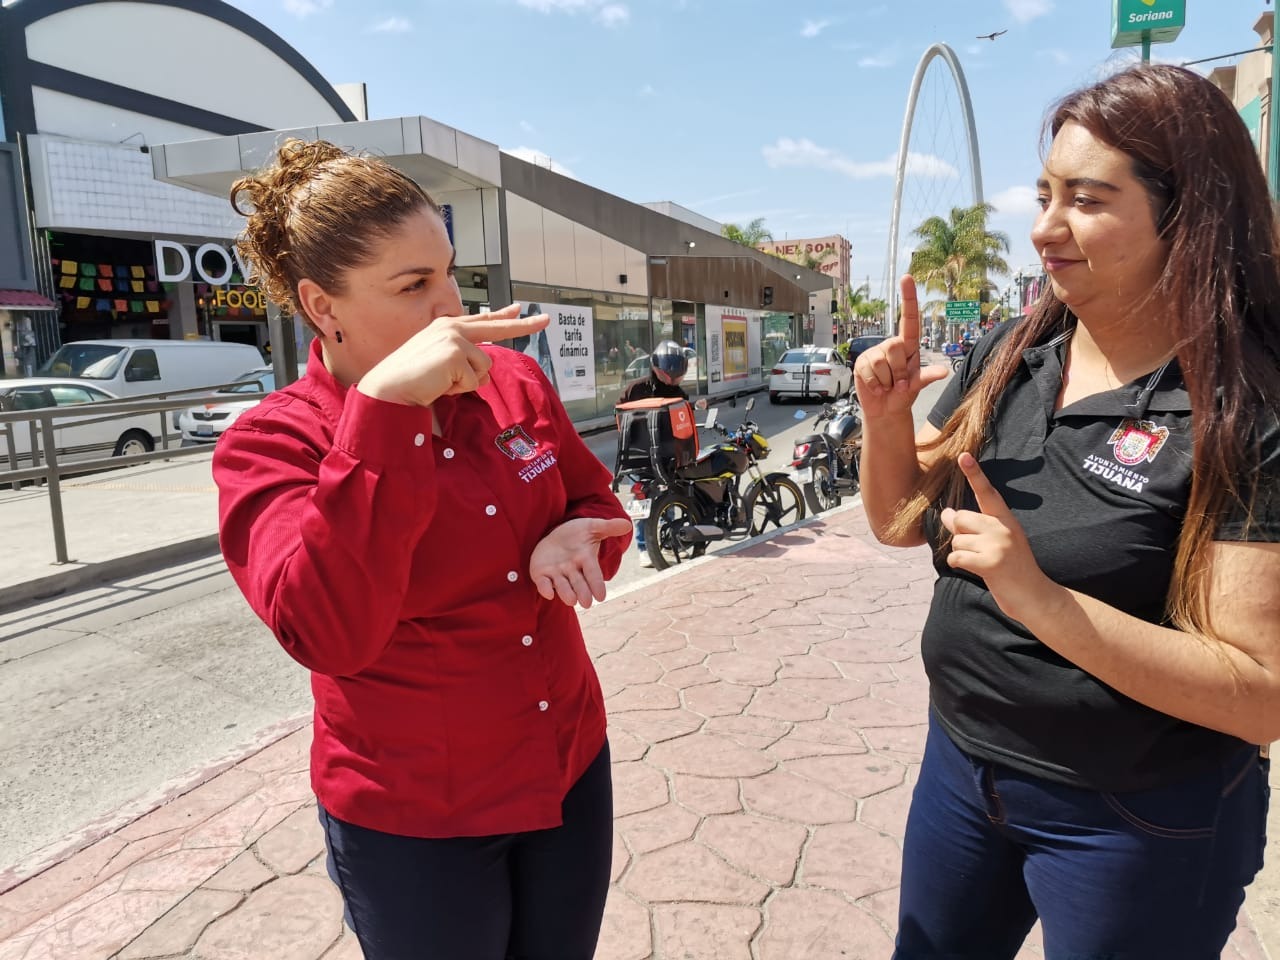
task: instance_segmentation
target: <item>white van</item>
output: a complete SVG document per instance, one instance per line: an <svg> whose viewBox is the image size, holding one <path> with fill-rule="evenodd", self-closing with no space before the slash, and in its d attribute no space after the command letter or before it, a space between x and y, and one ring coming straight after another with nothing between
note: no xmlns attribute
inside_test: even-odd
<svg viewBox="0 0 1280 960"><path fill-rule="evenodd" d="M263 365L262 356L254 346L217 341L185 340L134 339L77 341L64 344L35 372L37 377L71 378L86 381L119 397L127 397L209 387L231 382L246 372Z"/></svg>

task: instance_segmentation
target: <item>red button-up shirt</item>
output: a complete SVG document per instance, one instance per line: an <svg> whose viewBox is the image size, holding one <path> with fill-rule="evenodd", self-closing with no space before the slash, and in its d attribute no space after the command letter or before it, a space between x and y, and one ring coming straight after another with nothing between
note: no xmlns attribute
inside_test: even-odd
<svg viewBox="0 0 1280 960"><path fill-rule="evenodd" d="M491 384L472 394L439 398L434 406L443 436L432 435L432 409L381 402L337 384L314 346L304 379L272 394L228 429L216 446L213 467L220 494L221 546L230 571L250 604L292 657L311 671L315 703L312 784L321 804L340 819L383 832L416 837L482 836L558 826L563 797L604 745L603 697L573 607L540 598L528 572L531 551L548 532L569 518L626 516L610 488L611 474L585 446L547 380L531 359L500 347L484 347L493 360ZM603 542L599 558L606 579L616 574L628 536Z"/></svg>

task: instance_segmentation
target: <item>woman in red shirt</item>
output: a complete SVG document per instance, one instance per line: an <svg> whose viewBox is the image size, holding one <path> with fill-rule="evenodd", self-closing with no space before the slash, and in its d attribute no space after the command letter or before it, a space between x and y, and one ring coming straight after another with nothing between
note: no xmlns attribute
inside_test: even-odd
<svg viewBox="0 0 1280 960"><path fill-rule="evenodd" d="M594 951L609 882L613 810L603 700L572 604L603 600L632 528L610 487L611 474L585 447L536 361L490 343L541 331L547 316L519 317L517 307L465 318L454 275L454 254L439 208L409 177L379 159L352 156L327 143L290 140L267 169L234 184L231 203L249 219L240 246L267 295L317 332L304 378L264 400L223 435L214 454L223 554L240 589L289 654L311 672L315 702L312 778L326 835L330 874L343 893L347 919L369 960L419 958L589 958Z"/></svg>

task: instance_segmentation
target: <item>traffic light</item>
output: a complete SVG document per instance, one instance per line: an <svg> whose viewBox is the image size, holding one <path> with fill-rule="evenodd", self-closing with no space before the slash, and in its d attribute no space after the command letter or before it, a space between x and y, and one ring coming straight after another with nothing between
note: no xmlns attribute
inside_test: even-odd
<svg viewBox="0 0 1280 960"><path fill-rule="evenodd" d="M767 307L773 305L773 287L767 285L762 287L761 296L761 305Z"/></svg>

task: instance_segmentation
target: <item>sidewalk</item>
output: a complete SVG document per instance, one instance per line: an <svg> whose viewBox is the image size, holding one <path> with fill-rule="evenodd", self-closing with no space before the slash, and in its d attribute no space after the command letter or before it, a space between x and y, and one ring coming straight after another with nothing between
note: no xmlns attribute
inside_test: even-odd
<svg viewBox="0 0 1280 960"><path fill-rule="evenodd" d="M617 820L612 881L598 960L815 960L888 957L891 952L902 832L924 736L927 691L917 650L933 577L927 552L886 550L870 538L860 509L853 506L739 551L664 574L583 614L584 629L608 699ZM180 957L208 960L359 960L360 950L341 924L340 898L324 874L322 843L306 775L309 728L303 727L226 769L214 770L200 786L0 896L0 960L151 960ZM1270 866L1253 891L1226 958L1264 960L1280 947L1280 870ZM1035 935L1019 960L1042 956Z"/></svg>
<svg viewBox="0 0 1280 960"><path fill-rule="evenodd" d="M65 479L60 487L70 563L57 565L47 487L27 486L18 491L0 487L0 529L4 529L7 543L24 546L0 551L0 609L6 609L98 581L217 552L217 499L211 473L212 450L203 454Z"/></svg>

